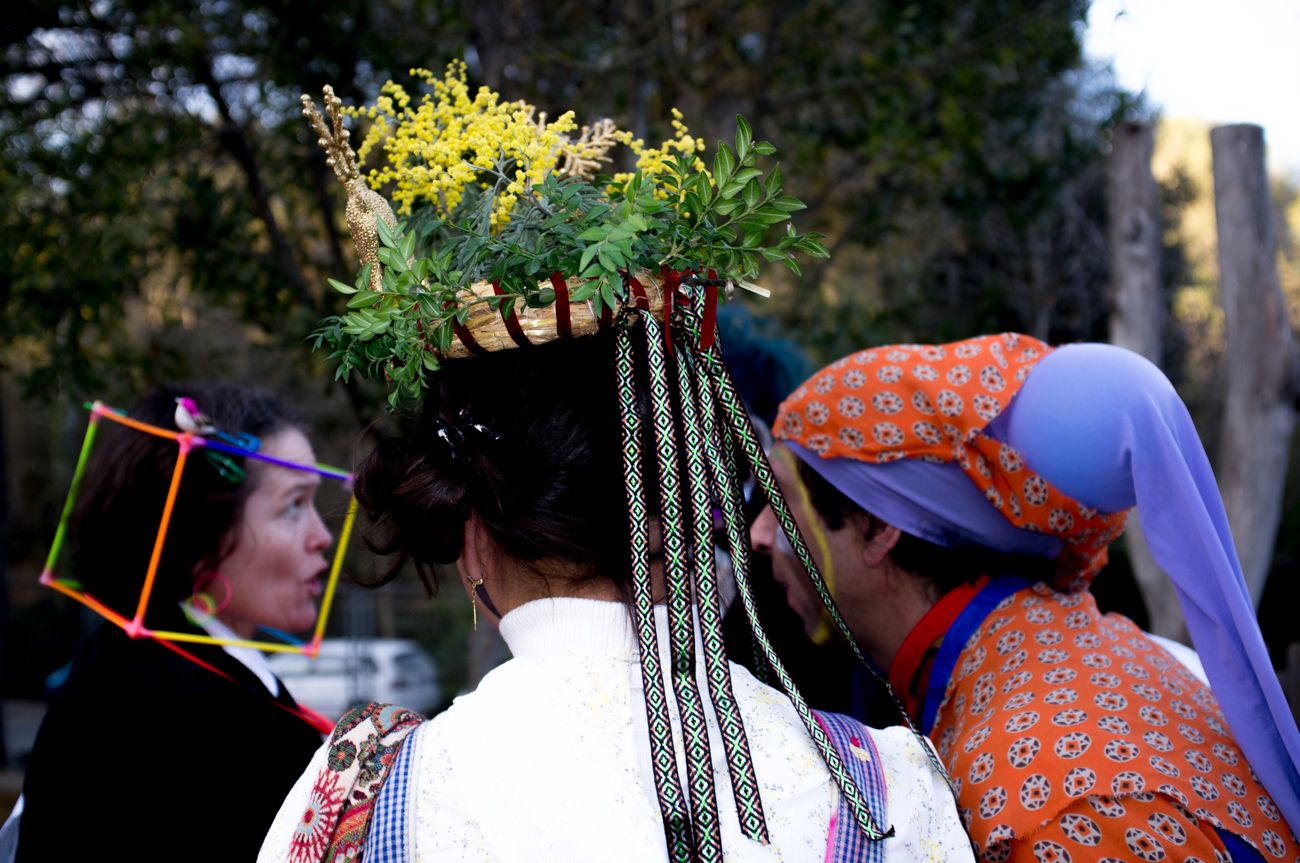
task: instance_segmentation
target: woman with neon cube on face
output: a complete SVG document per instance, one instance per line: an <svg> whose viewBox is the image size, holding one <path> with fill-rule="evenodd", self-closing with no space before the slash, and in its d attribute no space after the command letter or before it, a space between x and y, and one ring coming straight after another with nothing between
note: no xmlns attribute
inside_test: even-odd
<svg viewBox="0 0 1300 863"><path fill-rule="evenodd" d="M107 422L87 463L68 527L70 562L67 573L108 619L79 648L67 679L52 699L26 769L18 861L94 859L112 850L114 836L121 836L124 852L137 861L252 859L279 801L320 741L320 718L299 707L259 653L249 647L209 643L248 641L260 627L288 633L309 631L315 623L331 537L314 505L320 474L233 454L239 448L304 467L316 464L311 444L286 407L262 390L224 384L153 390L125 418L159 429L235 443L224 452L198 445L183 464L142 619L144 637L133 637L122 624L136 613L181 448L176 441ZM180 643L148 636L155 632L174 633L200 643Z"/></svg>

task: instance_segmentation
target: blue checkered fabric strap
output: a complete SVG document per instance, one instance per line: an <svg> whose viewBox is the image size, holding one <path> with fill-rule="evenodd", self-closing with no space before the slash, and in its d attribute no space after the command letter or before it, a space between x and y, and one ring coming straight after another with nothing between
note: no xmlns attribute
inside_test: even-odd
<svg viewBox="0 0 1300 863"><path fill-rule="evenodd" d="M881 822L885 822L887 798L885 777L878 753L868 728L855 719L840 714L813 710L813 715L863 795L868 806ZM846 800L840 796L833 831L828 840L827 863L882 863L885 859L885 843L894 832L886 827L886 838L874 840L868 838L860 828Z"/></svg>
<svg viewBox="0 0 1300 863"><path fill-rule="evenodd" d="M364 850L363 863L408 863L414 858L410 852L408 823L411 807L408 802L411 779L411 766L414 756L418 734L413 732L406 737L401 746L378 796Z"/></svg>

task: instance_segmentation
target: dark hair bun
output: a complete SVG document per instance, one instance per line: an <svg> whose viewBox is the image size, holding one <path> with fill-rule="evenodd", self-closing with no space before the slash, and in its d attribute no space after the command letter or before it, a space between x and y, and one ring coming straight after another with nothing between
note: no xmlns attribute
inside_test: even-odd
<svg viewBox="0 0 1300 863"><path fill-rule="evenodd" d="M354 491L359 504L375 520L378 531L367 536L367 543L377 553L398 555L392 567L379 583L389 582L408 558L413 561L428 585L427 570L431 565L452 563L460 556L464 523L469 514L465 474L444 449L420 447L398 437L382 441L359 466L355 476Z"/></svg>
<svg viewBox="0 0 1300 863"><path fill-rule="evenodd" d="M464 522L474 512L500 553L538 575L571 579L628 579L627 509L622 479L621 441L613 362L613 333L606 333L446 363L428 394L416 429L407 440L385 440L357 469L355 491L359 502L374 518L378 536L367 539L375 551L395 555L393 566L379 584L390 580L407 559L414 561L425 585L431 589L430 565L453 562L460 556Z"/></svg>

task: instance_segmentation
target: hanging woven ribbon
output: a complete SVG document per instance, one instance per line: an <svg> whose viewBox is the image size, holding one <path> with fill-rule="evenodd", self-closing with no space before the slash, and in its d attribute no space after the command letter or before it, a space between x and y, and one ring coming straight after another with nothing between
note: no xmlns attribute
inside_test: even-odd
<svg viewBox="0 0 1300 863"><path fill-rule="evenodd" d="M743 721L735 699L729 663L726 658L713 538L713 501L706 452L708 443L717 433L710 414L699 405L695 376L695 361L690 353L681 351L675 363L679 401L685 433L684 437L695 565L694 582L707 677L711 699L720 729L741 828L747 837L765 844L769 841L766 822Z"/></svg>
<svg viewBox="0 0 1300 863"><path fill-rule="evenodd" d="M631 562L633 578L633 610L637 632L654 778L670 859L674 863L689 863L697 858L689 810L680 781L660 662L649 557L649 518L644 483L642 445L643 424L638 407L636 362L630 333L636 318L625 314L616 333L616 371L621 422L624 480L627 493Z"/></svg>
<svg viewBox="0 0 1300 863"><path fill-rule="evenodd" d="M771 481L771 473L743 407L717 353L719 349L716 343L707 351L699 349L699 322L703 313L702 291L689 306L693 332L684 338L694 349L701 414L721 419L721 428L702 434L715 489L719 492L735 566L738 592L761 653L781 683L865 836L874 841L892 834L892 830L882 829L856 785L796 686L760 624L753 592L748 576L747 538L734 482L724 475L735 476L738 465L723 464L721 447L717 441L729 430L748 457L756 475L760 473L756 461L765 467ZM779 491L770 481L770 498L775 512L779 505L789 515L782 499L778 505ZM804 552L801 559L810 572L815 572L815 566L800 539ZM822 597L834 617L839 617L828 594ZM789 531L798 537L797 529L790 518Z"/></svg>
<svg viewBox="0 0 1300 863"><path fill-rule="evenodd" d="M665 560L672 661L671 676L686 747L688 784L690 789L692 814L700 860L721 860L721 841L707 727L695 678L694 625L692 593L687 564L687 531L685 523L667 361L659 324L646 315L640 328L644 334L660 490L662 537ZM671 294L665 292L665 309Z"/></svg>

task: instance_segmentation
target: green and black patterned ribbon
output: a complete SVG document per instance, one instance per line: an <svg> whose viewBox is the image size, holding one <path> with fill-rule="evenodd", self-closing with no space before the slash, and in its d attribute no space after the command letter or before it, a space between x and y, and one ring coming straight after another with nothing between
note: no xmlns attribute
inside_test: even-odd
<svg viewBox="0 0 1300 863"><path fill-rule="evenodd" d="M697 351L697 388L704 420L703 439L710 452L707 461L712 467L714 486L719 492L732 555L739 595L761 654L777 677L827 766L829 771L865 836L872 840L883 839L890 832L881 828L865 799L793 681L760 624L749 574L748 548L740 502L735 494L735 483L725 475L736 476L736 465L724 463L718 442L727 429L711 428L713 417L730 419L727 414L738 409L748 424L747 414L737 398L729 402L727 389L719 385L706 353ZM747 452L746 441L737 434L737 443ZM735 396L734 386L729 392ZM762 458L761 446L757 451Z"/></svg>
<svg viewBox="0 0 1300 863"><path fill-rule="evenodd" d="M701 349L701 327L705 317L705 291L687 281L680 287L690 301L676 304L675 317L662 325L647 312L627 305L621 313L616 338L616 364L633 580L633 603L655 782L671 863L721 863L723 857L708 725L696 675L696 634L698 630L710 700L718 723L741 830L746 837L765 844L770 839L744 723L737 704L724 647L711 519L715 501L722 511L737 587L758 653L781 684L866 838L879 841L893 833L883 829L794 683L759 622L750 575L750 553L738 478L742 453L831 618L860 661L890 690L855 642L790 513L715 342ZM658 480L669 628L668 668L662 666L651 579L646 474L652 463ZM685 749L686 785L682 784L665 677L670 682ZM642 374L649 390L652 436L646 436L636 388ZM895 698L901 716L920 740L936 770L947 780L946 772ZM654 456L644 453L644 443L653 440ZM664 350L669 337L675 350ZM681 423L674 420L674 401Z"/></svg>
<svg viewBox="0 0 1300 863"><path fill-rule="evenodd" d="M616 367L621 424L624 476L628 502L630 547L633 582L633 609L637 632L654 778L670 860L674 863L692 863L697 859L689 802L684 796L678 771L666 693L660 663L649 558L649 518L644 485L642 446L643 425L637 398L635 353L630 334L636 318L625 316L620 323L616 337Z"/></svg>
<svg viewBox="0 0 1300 863"><path fill-rule="evenodd" d="M687 558L687 533L679 474L678 451L667 365L661 330L652 316L644 315L641 329L644 336L659 477L662 536L665 564L671 649L671 677L686 750L687 775L695 837L700 861L722 860L720 832L707 725L695 676L695 632L691 584Z"/></svg>
<svg viewBox="0 0 1300 863"><path fill-rule="evenodd" d="M721 733L740 826L745 836L766 845L769 841L766 821L743 720L736 702L725 648L713 540L713 508L706 454L712 433L700 420L707 418L698 402L695 374L696 363L688 352L681 352L675 363L683 427L686 433L684 443L692 520L692 541L695 563L695 585L708 686Z"/></svg>
<svg viewBox="0 0 1300 863"><path fill-rule="evenodd" d="M699 339L692 334L691 341L697 358L717 400L721 420L729 426L735 445L744 453L757 482L790 544L815 588L828 614L858 660L876 679L891 699L904 723L921 744L931 764L956 796L947 773L924 735L917 729L888 682L862 652L843 617L803 537L775 478L760 442L723 360L720 347L717 341L707 350L698 349ZM697 294L690 305L685 328L697 333L702 314L703 298ZM757 638L761 630L757 620L750 617ZM730 468L735 476L739 465L731 464ZM787 689L793 700L795 695Z"/></svg>

